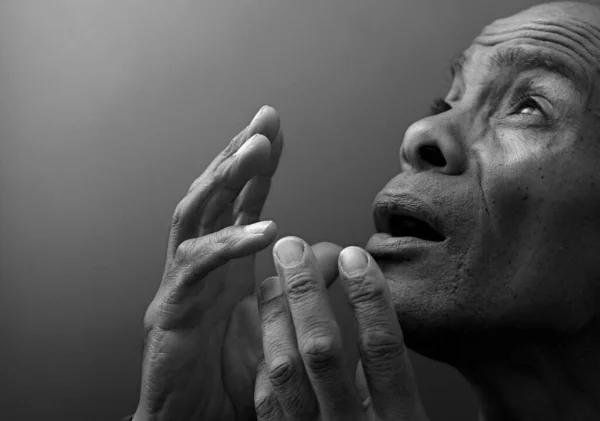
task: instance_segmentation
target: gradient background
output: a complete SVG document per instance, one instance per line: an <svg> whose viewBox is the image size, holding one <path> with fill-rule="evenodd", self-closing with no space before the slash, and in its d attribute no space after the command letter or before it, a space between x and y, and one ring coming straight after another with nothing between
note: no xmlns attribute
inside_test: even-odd
<svg viewBox="0 0 600 421"><path fill-rule="evenodd" d="M362 0L213 0L209 1L89 0L0 1L0 333L0 415L1 420L117 420L135 410L139 391L143 313L160 283L171 213L189 185L264 103L279 110L286 137L284 153L263 218L277 221L281 236L293 234L312 242L327 240L344 245L363 245L372 232L370 205L376 193L398 171L398 148L408 125L425 114L433 97L445 95L450 82L446 66L453 55L464 49L485 24L538 2L518 0L387 0L370 3ZM475 419L476 403L471 390L452 368L411 354L424 402L432 421ZM269 250L259 256L259 277L272 273ZM333 291L338 317L349 317L338 286Z"/></svg>

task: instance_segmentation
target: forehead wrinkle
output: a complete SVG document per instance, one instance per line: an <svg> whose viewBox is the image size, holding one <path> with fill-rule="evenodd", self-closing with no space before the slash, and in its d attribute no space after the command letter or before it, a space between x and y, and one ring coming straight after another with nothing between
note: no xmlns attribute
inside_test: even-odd
<svg viewBox="0 0 600 421"><path fill-rule="evenodd" d="M581 78L577 74L577 73L571 70L568 65L555 55L540 50L528 51L519 47L513 47L498 51L489 58L490 70L497 69L503 70L509 68L519 72L523 72L528 70L540 68L553 73L557 73L564 78L575 81Z"/></svg>
<svg viewBox="0 0 600 421"><path fill-rule="evenodd" d="M544 39L536 39L536 37L531 37L526 41L522 41L515 43L513 48L518 48L527 47L537 49L541 47L550 50L541 54L543 55L550 55L555 64L565 61L560 56L552 51L553 50L571 58L573 63L577 67L569 66L566 62L562 68L567 74L562 76L568 76L568 73L572 73L573 77L566 77L583 97L587 107L591 104L594 96L596 95L597 86L599 79L598 74L594 78L580 62L577 58L576 54L569 48L556 43L551 43ZM534 66L528 66L529 68L517 62L517 67L521 67L524 70L531 70ZM546 67L544 62L540 60L530 60L534 62L538 61L537 67ZM560 66L554 70L561 70ZM486 47L485 44L478 44ZM555 73L560 75L560 71ZM528 56L533 53L527 53ZM486 45L493 46L496 44ZM525 58L526 62L529 59Z"/></svg>
<svg viewBox="0 0 600 421"><path fill-rule="evenodd" d="M490 57L487 64L488 70L499 70L512 69L516 72L524 72L530 70L541 69L558 75L570 81L580 93L586 96L590 88L590 81L584 67L578 66L581 71L574 70L561 56L549 51L539 50L540 45L519 43L508 48L497 51ZM467 51L463 53L455 58L451 65L451 69L461 74L464 72L464 68L471 62L471 58L467 55ZM487 46L484 44L473 44L481 46ZM523 47L534 47L530 50Z"/></svg>
<svg viewBox="0 0 600 421"><path fill-rule="evenodd" d="M557 37L564 37L564 46L570 48L592 67L591 72L600 74L600 18L597 22L586 15L582 17L562 12L551 16L532 16L528 10L514 16L497 20L485 27L477 39L489 43L485 41L497 41L496 38L503 38L525 29L541 31L554 34L551 40L557 42Z"/></svg>
<svg viewBox="0 0 600 421"><path fill-rule="evenodd" d="M583 50L585 50L587 57L584 57L593 64L594 57L598 52L594 50L595 43L600 45L600 39L594 39L593 35L585 34L571 28L566 29L565 27L551 22L543 23L544 28L530 28L534 30L538 30L554 34L560 36L562 36L577 44ZM575 35L575 37L569 36L570 35Z"/></svg>
<svg viewBox="0 0 600 421"><path fill-rule="evenodd" d="M586 22L575 20L570 21L571 26L572 25L579 30L580 30L579 34L587 39L591 43L595 43L600 46L600 27L594 27L594 25L591 25Z"/></svg>
<svg viewBox="0 0 600 421"><path fill-rule="evenodd" d="M554 29L529 26L524 25L517 28L513 28L509 31L505 31L492 35L482 35L476 38L475 43L487 46L493 46L507 42L523 42L528 40L544 42L562 47L563 52L569 52L569 54L579 66L585 69L584 63L592 66L597 65L597 58L595 57L598 53L594 51L593 43L582 42L581 39L578 40Z"/></svg>

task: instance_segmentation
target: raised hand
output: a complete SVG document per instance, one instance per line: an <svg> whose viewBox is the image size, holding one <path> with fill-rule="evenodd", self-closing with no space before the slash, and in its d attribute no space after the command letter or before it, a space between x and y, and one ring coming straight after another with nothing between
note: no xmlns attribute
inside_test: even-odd
<svg viewBox="0 0 600 421"><path fill-rule="evenodd" d="M163 278L156 294L145 314L144 323L146 333L140 399L134 421L163 420L256 420L253 403L253 393L257 362L262 356L260 325L254 287L254 259L257 252L269 246L275 240L277 227L270 221L258 222L282 151L283 137L278 116L274 108L264 107L251 123L235 137L191 186L187 194L176 207L173 217ZM336 261L341 247L328 243L321 243L314 247L321 269L331 284L337 275Z"/></svg>
<svg viewBox="0 0 600 421"><path fill-rule="evenodd" d="M400 327L392 305L387 282L374 260L363 250L357 247L348 247L339 254L339 273L343 288L358 321L358 342L360 359L355 378L344 371L346 354L343 349L340 332L329 303L325 283L314 255L304 241L296 237L287 237L277 242L274 248L274 259L279 276L268 278L260 285L259 306L263 329L264 360L260 362L255 389L255 404L259 421L321 420L368 421L381 420L424 421L428 419L422 406Z"/></svg>

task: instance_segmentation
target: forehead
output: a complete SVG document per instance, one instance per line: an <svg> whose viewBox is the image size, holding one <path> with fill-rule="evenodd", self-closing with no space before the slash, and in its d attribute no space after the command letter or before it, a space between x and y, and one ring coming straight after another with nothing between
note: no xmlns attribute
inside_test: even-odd
<svg viewBox="0 0 600 421"><path fill-rule="evenodd" d="M582 75L591 94L600 87L600 9L593 6L585 5L581 8L570 4L567 8L562 2L533 8L507 18L497 20L485 27L473 43L453 64L454 70L458 70L462 65L469 66L492 57L491 52L516 48L528 50L538 57L537 63L544 67L553 67L557 70ZM548 66L544 66L545 61Z"/></svg>

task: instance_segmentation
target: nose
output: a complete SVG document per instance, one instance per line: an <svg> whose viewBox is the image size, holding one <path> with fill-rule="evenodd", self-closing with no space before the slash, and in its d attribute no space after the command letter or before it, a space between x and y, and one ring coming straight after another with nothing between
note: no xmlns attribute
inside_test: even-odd
<svg viewBox="0 0 600 421"><path fill-rule="evenodd" d="M411 125L406 132L400 150L400 158L402 169L408 167L414 171L419 172L428 170L449 175L460 175L465 171L468 163L465 149L455 132L452 122L442 116L438 115L422 119Z"/></svg>

